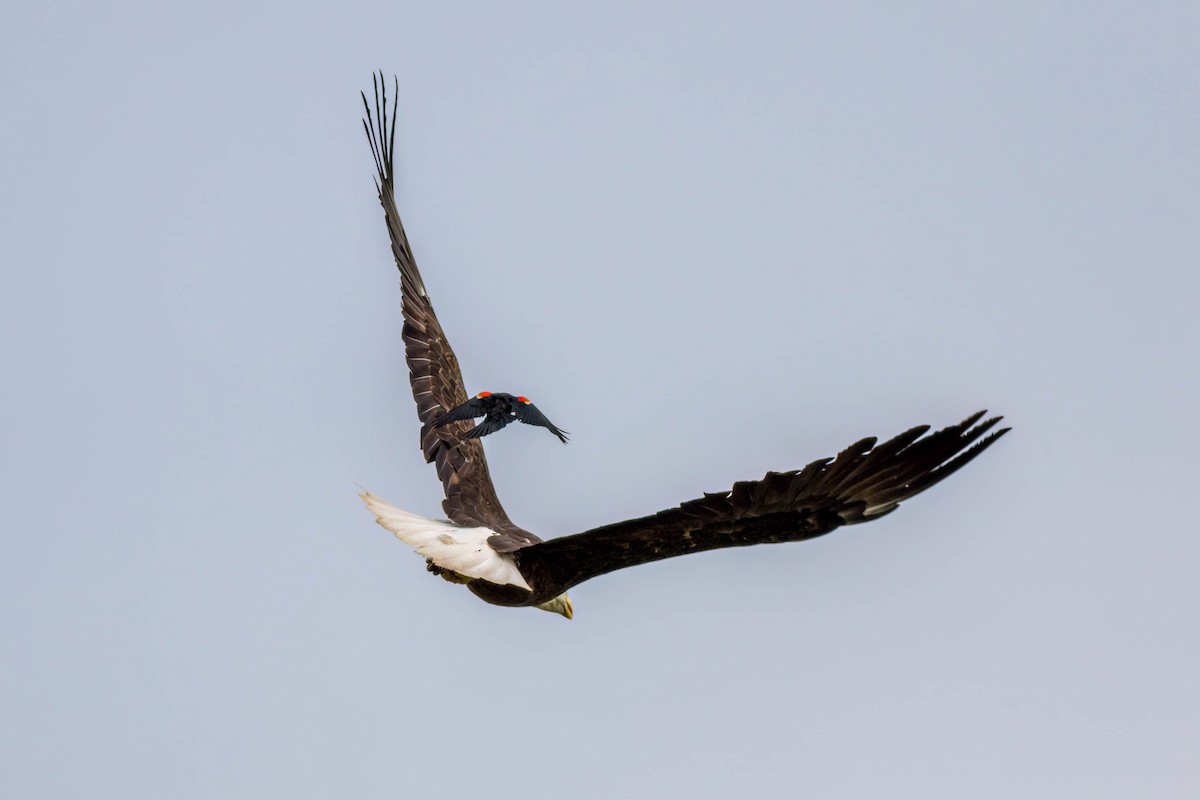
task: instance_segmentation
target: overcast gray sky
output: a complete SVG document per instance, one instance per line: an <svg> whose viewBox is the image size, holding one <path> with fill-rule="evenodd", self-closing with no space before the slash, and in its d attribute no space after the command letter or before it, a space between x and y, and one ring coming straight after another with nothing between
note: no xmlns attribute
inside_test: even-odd
<svg viewBox="0 0 1200 800"><path fill-rule="evenodd" d="M1194 798L1200 790L1200 702L1196 524L1200 226L1200 7L1193 3L908 4L522 3L161 4L37 2L12 7L0 32L0 140L5 548L1 566L0 796L16 798L641 797ZM644 514L924 422L945 426L984 406L1005 415L1016 430L972 466L885 520L807 543L704 554L609 575L574 589L575 619L489 606L435 577L360 506L358 484L416 513L439 515L440 484L417 450L417 425L401 353L399 287L375 195L358 94L377 67L400 77L400 207L436 307L471 389L525 393L573 436L569 446L525 427L486 440L499 492L516 522L547 537Z"/></svg>

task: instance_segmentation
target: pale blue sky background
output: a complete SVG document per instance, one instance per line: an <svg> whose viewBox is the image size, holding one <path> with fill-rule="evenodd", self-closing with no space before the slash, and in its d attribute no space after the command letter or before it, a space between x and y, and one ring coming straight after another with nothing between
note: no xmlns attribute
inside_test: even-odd
<svg viewBox="0 0 1200 800"><path fill-rule="evenodd" d="M0 29L0 193L4 555L0 563L0 796L15 798L643 797L1194 798L1200 790L1200 702L1196 525L1200 227L1200 8L1194 3L915 4L883 11L881 4L547 3L144 4L40 2L13 6ZM438 514L441 487L416 448L417 425L401 355L398 282L373 188L358 96L377 67L401 77L400 206L438 311L472 389L525 393L573 436L569 446L524 427L486 441L499 491L516 522L549 537L640 514L831 454L861 436L954 422L981 406L1006 414L1015 431L977 463L884 521L804 544L713 553L610 575L575 589L576 619L491 607L434 578L360 506L357 483L417 513Z"/></svg>

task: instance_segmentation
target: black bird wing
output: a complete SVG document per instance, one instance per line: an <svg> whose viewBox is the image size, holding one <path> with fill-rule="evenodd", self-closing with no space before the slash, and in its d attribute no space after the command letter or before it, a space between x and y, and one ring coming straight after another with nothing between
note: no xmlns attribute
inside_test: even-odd
<svg viewBox="0 0 1200 800"><path fill-rule="evenodd" d="M500 430L506 426L512 421L511 417L506 416L499 414L494 415L490 415L480 424L464 435L471 439L477 439Z"/></svg>
<svg viewBox="0 0 1200 800"><path fill-rule="evenodd" d="M566 431L562 431L549 421L539 409L526 398L519 398L514 405L514 412L520 422L527 424L539 426L546 428L564 443L568 442Z"/></svg>
<svg viewBox="0 0 1200 800"><path fill-rule="evenodd" d="M821 459L800 470L782 473L769 472L762 480L736 483L731 490L708 495L647 517L625 521L517 550L518 565L535 590L534 603L553 597L579 583L613 571L668 558L720 548L804 540L828 533L843 525L871 521L892 512L899 503L924 491L971 461L1009 430L1005 428L982 438L1002 418L994 417L976 425L986 412L976 413L961 423L926 436L929 426L918 426L880 445L875 438L862 439L844 450L834 459Z"/></svg>
<svg viewBox="0 0 1200 800"><path fill-rule="evenodd" d="M475 397L456 407L442 416L436 418L433 423L434 427L439 427L456 421L471 420L488 413L488 405L485 400Z"/></svg>
<svg viewBox="0 0 1200 800"><path fill-rule="evenodd" d="M456 524L490 527L517 546L541 540L511 523L497 496L479 440L462 438L466 425L434 428L435 420L468 400L459 364L436 316L422 280L394 200L394 166L395 108L389 125L385 84L381 75L373 79L375 91L375 116L364 92L363 99L366 114L363 123L375 160L379 200L383 207L394 257L401 275L404 344L412 389L421 425L421 447L427 462L434 462L445 491L444 512Z"/></svg>

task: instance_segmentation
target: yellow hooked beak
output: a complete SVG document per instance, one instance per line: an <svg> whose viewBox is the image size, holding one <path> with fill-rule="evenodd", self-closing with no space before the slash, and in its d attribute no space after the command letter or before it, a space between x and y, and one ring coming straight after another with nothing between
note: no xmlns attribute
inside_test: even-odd
<svg viewBox="0 0 1200 800"><path fill-rule="evenodd" d="M547 611L560 614L568 619L573 619L573 608L569 597L564 593L543 604L538 605L537 608Z"/></svg>

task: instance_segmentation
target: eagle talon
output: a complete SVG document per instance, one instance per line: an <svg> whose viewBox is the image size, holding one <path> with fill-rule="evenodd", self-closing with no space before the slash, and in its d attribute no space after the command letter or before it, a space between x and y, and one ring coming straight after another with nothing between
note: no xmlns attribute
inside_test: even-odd
<svg viewBox="0 0 1200 800"><path fill-rule="evenodd" d="M427 559L427 570L434 575L440 577L449 582L462 585L469 583L472 579L450 570L440 567L431 560Z"/></svg>

